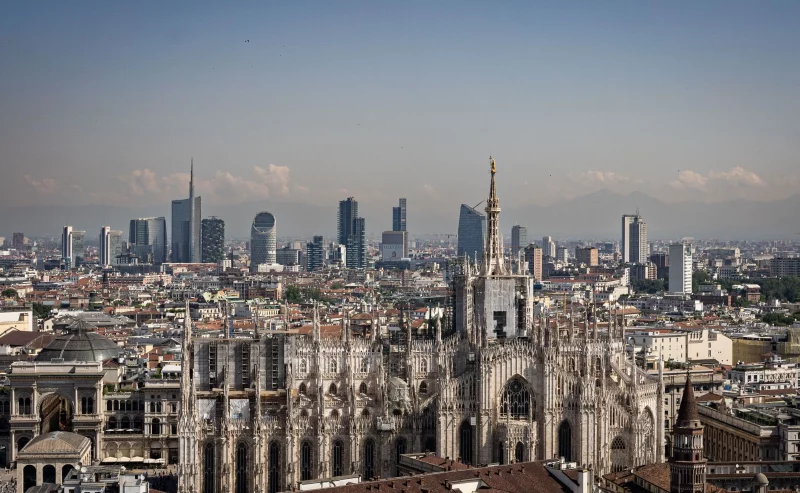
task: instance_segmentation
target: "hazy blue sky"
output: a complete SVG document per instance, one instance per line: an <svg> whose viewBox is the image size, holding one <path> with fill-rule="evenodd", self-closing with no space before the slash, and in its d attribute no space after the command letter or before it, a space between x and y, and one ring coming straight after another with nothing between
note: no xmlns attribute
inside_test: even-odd
<svg viewBox="0 0 800 493"><path fill-rule="evenodd" d="M236 4L185 2L51 2L0 1L0 208L25 204L149 204L185 196L190 156L194 156L198 186L206 204L226 204L264 199L329 204L352 194L369 208L388 208L401 196L408 196L410 209L451 208L486 196L489 153L497 158L502 204L513 206L554 201L603 189L644 192L665 200L743 198L769 200L794 194L800 183L800 1L640 2L295 2Z"/></svg>

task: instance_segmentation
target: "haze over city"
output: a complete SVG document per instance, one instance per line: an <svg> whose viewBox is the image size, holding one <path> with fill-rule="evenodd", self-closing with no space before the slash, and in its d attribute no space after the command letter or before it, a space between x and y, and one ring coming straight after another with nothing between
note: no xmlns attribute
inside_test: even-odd
<svg viewBox="0 0 800 493"><path fill-rule="evenodd" d="M14 3L4 3L0 17L0 74L0 160L4 176L0 184L0 226L43 234L68 221L88 230L119 218L168 213L169 200L187 194L189 158L195 157L196 192L204 198L204 213L226 215L232 234L245 234L253 213L266 207L295 211L280 230L288 235L334 230L333 211L338 200L353 195L359 200L371 234L388 227L381 220L399 195L407 197L417 233L455 231L459 203L475 204L485 197L485 159L492 152L504 177L498 184L508 227L519 220L561 235L616 235L617 214L639 206L652 219L663 201L664 221L651 221L651 235L680 236L679 224L691 235L779 237L787 219L780 214L798 205L800 122L800 66L795 62L800 6L795 2L752 2L645 4L629 2L562 5L516 2L497 5L474 3L399 4L360 2L309 5L252 3L233 9L208 3ZM585 218L590 229L552 216L577 216L592 199L611 206L604 223L594 216ZM698 205L673 205L687 201L703 203L716 226L671 218ZM783 201L769 215L770 205L750 206L742 201ZM723 217L733 206L742 208L735 222Z"/></svg>

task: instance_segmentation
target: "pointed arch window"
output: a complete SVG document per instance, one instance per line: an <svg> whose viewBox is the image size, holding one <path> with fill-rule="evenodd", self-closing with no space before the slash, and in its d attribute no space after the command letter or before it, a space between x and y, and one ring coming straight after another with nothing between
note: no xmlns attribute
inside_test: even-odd
<svg viewBox="0 0 800 493"><path fill-rule="evenodd" d="M422 395L426 395L428 392L428 388L427 383L423 381L423 382L420 383L419 390L419 394Z"/></svg>
<svg viewBox="0 0 800 493"><path fill-rule="evenodd" d="M505 385L501 398L501 409L500 411L501 417L511 419L528 419L531 414L531 396L527 386L520 378L513 378Z"/></svg>
<svg viewBox="0 0 800 493"><path fill-rule="evenodd" d="M268 489L268 493L278 493L280 484L280 445L276 442L271 442L269 449L269 468Z"/></svg>
<svg viewBox="0 0 800 493"><path fill-rule="evenodd" d="M420 363L420 371L423 373L427 373L428 371L428 363L426 359L422 359Z"/></svg>
<svg viewBox="0 0 800 493"><path fill-rule="evenodd" d="M303 481L311 479L312 472L311 465L312 455L311 446L308 441L304 441L301 446L301 466L300 464L301 480Z"/></svg>
<svg viewBox="0 0 800 493"><path fill-rule="evenodd" d="M366 395L368 393L368 389L366 383L364 382L362 382L359 387L359 393Z"/></svg>
<svg viewBox="0 0 800 493"><path fill-rule="evenodd" d="M344 447L341 441L338 440L334 442L333 449L333 455L332 472L334 477L343 475L343 451Z"/></svg>
<svg viewBox="0 0 800 493"><path fill-rule="evenodd" d="M375 477L375 443L372 439L368 439L364 445L364 462L363 475L366 480L368 480Z"/></svg>
<svg viewBox="0 0 800 493"><path fill-rule="evenodd" d="M203 487L203 493L215 493L215 479L214 475L215 471L215 465L214 446L212 442L207 442L204 448L204 456Z"/></svg>
<svg viewBox="0 0 800 493"><path fill-rule="evenodd" d="M360 372L363 373L367 373L369 370L369 364L368 359L365 358L361 360L360 365Z"/></svg>
<svg viewBox="0 0 800 493"><path fill-rule="evenodd" d="M332 373L337 373L338 371L338 367L337 362L335 359L331 359L329 365L329 372Z"/></svg>
<svg viewBox="0 0 800 493"><path fill-rule="evenodd" d="M618 436L612 441L611 448L611 456L612 472L618 472L626 469L627 458L626 445L622 437Z"/></svg>
<svg viewBox="0 0 800 493"><path fill-rule="evenodd" d="M298 390L299 394L304 395L307 393L307 388L305 384L306 383L301 383Z"/></svg>
<svg viewBox="0 0 800 493"><path fill-rule="evenodd" d="M300 359L299 364L299 373L303 374L307 373L307 363L305 359Z"/></svg>
<svg viewBox="0 0 800 493"><path fill-rule="evenodd" d="M236 472L235 476L236 482L235 493L249 493L249 473L250 475L249 467L252 465L248 463L248 447L244 442L240 442L237 446L236 451L236 464L235 462Z"/></svg>
<svg viewBox="0 0 800 493"><path fill-rule="evenodd" d="M337 395L337 387L335 383L331 383L329 387L329 394L333 395Z"/></svg>
<svg viewBox="0 0 800 493"><path fill-rule="evenodd" d="M524 446L521 442L517 442L516 446L515 447L515 461L518 462L523 462L524 460Z"/></svg>

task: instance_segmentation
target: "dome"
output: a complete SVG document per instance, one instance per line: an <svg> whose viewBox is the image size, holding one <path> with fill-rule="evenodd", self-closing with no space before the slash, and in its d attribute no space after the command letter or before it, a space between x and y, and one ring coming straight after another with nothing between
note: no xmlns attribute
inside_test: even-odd
<svg viewBox="0 0 800 493"><path fill-rule="evenodd" d="M762 485L766 485L770 484L766 476L762 473L759 473L755 475L754 479L757 484Z"/></svg>
<svg viewBox="0 0 800 493"><path fill-rule="evenodd" d="M19 453L23 455L38 454L78 454L82 452L84 448L88 447L90 443L89 439L81 435L70 432L56 431L39 435L30 441Z"/></svg>
<svg viewBox="0 0 800 493"><path fill-rule="evenodd" d="M83 320L79 320L68 327L72 331L57 337L37 355L36 361L43 362L49 362L55 359L61 359L65 361L94 361L99 362L118 357L119 353L119 348L117 344L109 339L93 331L94 326Z"/></svg>

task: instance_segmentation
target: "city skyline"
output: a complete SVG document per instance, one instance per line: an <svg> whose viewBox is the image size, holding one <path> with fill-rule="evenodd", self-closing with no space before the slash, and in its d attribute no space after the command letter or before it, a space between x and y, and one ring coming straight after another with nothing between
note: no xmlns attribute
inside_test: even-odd
<svg viewBox="0 0 800 493"><path fill-rule="evenodd" d="M60 6L59 16L46 16L43 5L10 5L1 24L8 38L0 62L18 68L6 78L16 97L1 104L7 117L0 126L2 159L11 166L0 188L0 210L33 204L134 206L168 201L183 194L188 176L182 166L188 153L196 156L206 171L196 190L210 207L265 200L326 206L342 196L357 195L364 209L387 209L398 192L409 199L412 215L483 196L479 173L463 173L476 156L493 152L515 178L499 186L506 205L516 207L550 204L606 189L624 193L638 191L666 201L774 200L793 195L800 180L795 154L798 66L785 62L800 35L792 27L800 7L794 3L625 6L612 8L586 3L569 8L511 3L503 10L477 5L454 14L449 5L374 6L357 3L311 10L298 6L248 6L237 13L176 3L154 15L153 6ZM219 128L205 112L236 123ZM364 178L379 168L383 179L373 185ZM37 119L36 107L47 104L48 120ZM447 185L457 173L465 183L457 189ZM424 174L426 180L406 180L413 174ZM288 120L264 115L293 114ZM420 115L430 123L419 127Z"/></svg>

